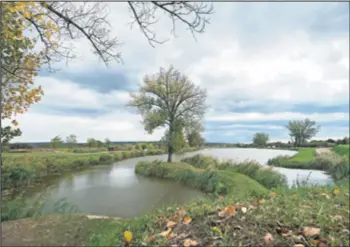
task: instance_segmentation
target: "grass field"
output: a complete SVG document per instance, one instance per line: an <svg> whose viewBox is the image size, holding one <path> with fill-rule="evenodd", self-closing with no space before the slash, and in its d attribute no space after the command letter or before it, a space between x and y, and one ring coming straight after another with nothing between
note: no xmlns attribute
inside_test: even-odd
<svg viewBox="0 0 350 247"><path fill-rule="evenodd" d="M350 146L349 144L347 145L338 145L333 148L333 149L331 150L339 155L349 157L350 155Z"/></svg>
<svg viewBox="0 0 350 247"><path fill-rule="evenodd" d="M315 157L316 153L316 149L314 148L303 148L299 149L297 154L291 157L290 161L293 162L307 162L312 161Z"/></svg>

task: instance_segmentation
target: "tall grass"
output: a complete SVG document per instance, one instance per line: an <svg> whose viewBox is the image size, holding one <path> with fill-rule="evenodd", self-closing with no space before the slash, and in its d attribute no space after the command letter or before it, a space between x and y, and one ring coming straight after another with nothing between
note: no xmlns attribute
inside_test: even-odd
<svg viewBox="0 0 350 247"><path fill-rule="evenodd" d="M35 153L31 154L8 154L3 157L3 164L1 168L1 177L2 189L17 188L29 185L49 176L58 176L70 171L79 170L92 166L103 164L107 164L118 161L134 157L139 157L149 155L163 154L164 150L149 150L147 151L135 150L133 151L121 151L106 153L84 154L64 154L36 155Z"/></svg>
<svg viewBox="0 0 350 247"><path fill-rule="evenodd" d="M255 180L267 188L272 188L287 185L287 181L285 176L276 171L274 171L270 168L263 167L258 163L254 161L234 162L229 160L220 162L219 160L211 156L207 156L199 154L191 157L182 159L181 162L185 162L195 167L210 170L215 169L222 170L227 172L230 171L243 174Z"/></svg>

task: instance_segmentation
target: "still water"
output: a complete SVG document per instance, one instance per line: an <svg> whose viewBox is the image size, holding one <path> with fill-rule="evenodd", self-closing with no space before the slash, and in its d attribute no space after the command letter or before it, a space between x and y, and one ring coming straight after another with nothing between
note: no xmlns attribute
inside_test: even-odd
<svg viewBox="0 0 350 247"><path fill-rule="evenodd" d="M138 161L145 160L166 160L166 155L153 156L134 158L114 163L113 165L107 165L99 166L83 171L70 174L52 182L49 188L35 188L41 190L46 189L49 193L47 202L44 211L49 212L54 211L54 203L64 197L69 203L77 206L80 212L88 214L113 216L116 217L134 217L150 211L154 208L157 208L175 203L182 204L204 195L202 192L187 186L171 181L143 177L135 174L134 169ZM295 151L252 149L232 149L207 149L181 155L174 155L174 161L178 161L184 157L192 156L199 153L214 156L220 159L230 159L240 161L249 160L257 160L260 164L265 165L268 159L280 155L294 155ZM278 168L274 168L287 176L289 185L294 184L297 178L302 179L307 177L311 173L309 179L309 183L320 184L332 183L331 179L327 175L320 171L301 170Z"/></svg>

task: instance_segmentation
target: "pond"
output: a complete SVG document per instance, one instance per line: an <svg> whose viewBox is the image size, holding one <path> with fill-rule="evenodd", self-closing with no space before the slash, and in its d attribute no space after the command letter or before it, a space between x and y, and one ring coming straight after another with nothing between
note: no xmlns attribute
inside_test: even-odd
<svg viewBox="0 0 350 247"><path fill-rule="evenodd" d="M47 189L45 186L33 188L37 191L48 189L48 197L44 211L49 212L53 212L55 207L53 203L64 197L71 204L76 205L81 213L119 217L134 217L150 211L154 208L157 208L175 203L182 204L194 199L205 194L196 189L171 181L143 177L135 174L134 169L137 163L142 160L152 161L156 159L165 161L167 157L166 155L153 156L134 158L114 163L113 165L104 165L71 174L50 182L52 184ZM260 164L265 165L268 159L280 155L293 155L295 151L252 149L206 149L181 155L174 155L174 161L178 161L184 157L192 156L199 153L207 155L211 155L221 159L230 159L243 161L248 159L257 160ZM275 168L287 176L289 185L292 185L299 176L300 180L309 176L310 170L297 170L291 169ZM312 183L323 184L330 183L331 179L321 171L312 171L308 181Z"/></svg>

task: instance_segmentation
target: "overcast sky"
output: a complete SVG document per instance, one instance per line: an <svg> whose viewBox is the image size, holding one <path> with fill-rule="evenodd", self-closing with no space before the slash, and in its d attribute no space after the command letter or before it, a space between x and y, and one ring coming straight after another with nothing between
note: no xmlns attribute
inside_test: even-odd
<svg viewBox="0 0 350 247"><path fill-rule="evenodd" d="M107 68L90 52L91 48L86 41L75 45L79 58L67 65L62 64L59 72L53 73L41 72L35 82L43 87L45 94L41 102L31 107L29 111L18 118L23 135L13 141L22 141L35 142L48 141L56 135L66 136L70 134L76 134L79 142L84 142L89 136L102 140L107 137L112 141L159 140L163 134L164 129L159 129L151 135L147 134L140 123L141 119L134 110L124 107L129 99L129 92L136 91L145 73L156 73L160 66L167 67L171 64L188 75L193 82L207 89L210 108L205 117L205 129L204 136L208 142L249 142L255 132L262 131L270 134L270 140L289 140L288 133L284 127L288 120L310 118L321 125L321 130L315 139L343 137L349 135L349 3L215 3L215 12L211 17L211 23L206 29L204 34L197 35L197 43L184 27L176 29L178 38L171 38L171 25L164 17L156 28L160 38L170 38L167 43L152 48L136 25L131 29L129 23L131 19L126 3L108 3L110 7L110 18L113 34L117 35L123 44L120 49L125 64L112 64Z"/></svg>

